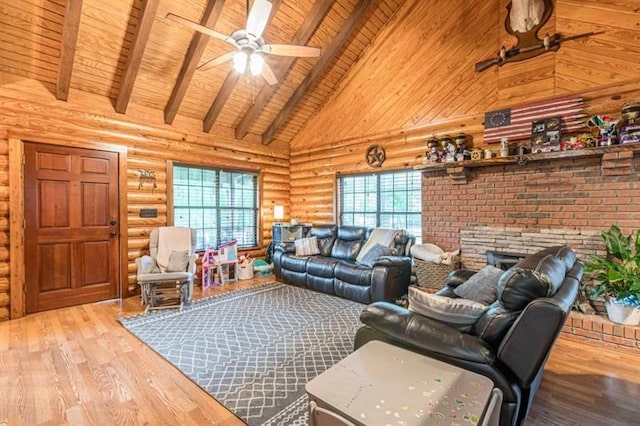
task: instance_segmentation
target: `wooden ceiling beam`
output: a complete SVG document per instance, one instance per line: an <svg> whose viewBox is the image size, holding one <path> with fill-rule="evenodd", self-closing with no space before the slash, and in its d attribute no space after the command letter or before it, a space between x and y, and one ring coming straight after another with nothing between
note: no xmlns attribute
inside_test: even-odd
<svg viewBox="0 0 640 426"><path fill-rule="evenodd" d="M67 101L69 92L71 78L81 16L82 0L69 0L66 7L63 24L59 67L58 72L58 79L56 89L56 99Z"/></svg>
<svg viewBox="0 0 640 426"><path fill-rule="evenodd" d="M292 39L291 44L302 45L306 45L321 23L331 8L335 0L323 0L315 2L309 14ZM242 139L247 133L250 127L257 118L269 101L275 92L275 87L271 86L265 85L257 95L253 104L243 117L235 131L235 135L236 139ZM295 57L282 57L274 67L274 73L279 81L282 81L296 59Z"/></svg>
<svg viewBox="0 0 640 426"><path fill-rule="evenodd" d="M199 32L195 32L188 49L180 72L171 94L170 98L164 110L164 120L166 124L171 124L177 114L180 105L184 97L205 49L210 37ZM225 4L225 0L209 0L205 11L201 20L200 24L209 28L213 28L219 17Z"/></svg>
<svg viewBox="0 0 640 426"><path fill-rule="evenodd" d="M276 132L282 126L298 104L307 94L312 88L314 84L323 74L326 69L330 66L334 59L359 23L375 0L360 0L345 22L341 29L331 42L309 73L266 130L262 135L262 144L267 145L272 141Z"/></svg>
<svg viewBox="0 0 640 426"><path fill-rule="evenodd" d="M115 107L116 112L121 113L125 113L128 105L140 65L153 23L154 22L159 0L144 0L138 19L137 30L126 62L125 69L120 91L116 100Z"/></svg>
<svg viewBox="0 0 640 426"><path fill-rule="evenodd" d="M231 68L230 69L222 85L210 107L203 121L203 131L209 133L227 101L231 95L240 77L240 74ZM282 2L282 0L275 0L271 2L272 4L272 9L266 25L267 29Z"/></svg>

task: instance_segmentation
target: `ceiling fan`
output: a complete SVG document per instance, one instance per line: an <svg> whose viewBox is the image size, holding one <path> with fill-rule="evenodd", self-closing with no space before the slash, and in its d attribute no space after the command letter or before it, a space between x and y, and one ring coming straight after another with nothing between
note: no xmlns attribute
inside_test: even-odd
<svg viewBox="0 0 640 426"><path fill-rule="evenodd" d="M255 0L248 14L245 28L236 30L228 36L180 16L170 13L166 14L166 18L199 32L226 42L234 46L236 50L218 56L198 66L198 70L207 70L233 59L234 69L243 74L248 66L253 76L261 75L270 86L278 83L277 79L271 67L265 63L263 54L282 56L305 57L320 57L321 49L317 47L282 44L266 44L262 36L271 12L272 4L266 0Z"/></svg>

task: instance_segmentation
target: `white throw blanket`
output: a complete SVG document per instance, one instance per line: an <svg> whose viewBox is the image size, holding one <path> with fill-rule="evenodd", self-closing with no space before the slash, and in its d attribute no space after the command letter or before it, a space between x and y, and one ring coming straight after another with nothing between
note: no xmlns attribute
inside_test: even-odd
<svg viewBox="0 0 640 426"><path fill-rule="evenodd" d="M376 228L371 231L370 236L360 251L356 259L359 263L364 256L371 248L377 244L380 244L386 247L390 247L396 236L401 230L394 229L380 228Z"/></svg>
<svg viewBox="0 0 640 426"><path fill-rule="evenodd" d="M158 235L158 250L156 260L161 272L165 272L166 267L168 264L169 258L172 251L188 251L188 254L192 254L191 251L192 246L191 239L191 229L187 227L160 227Z"/></svg>
<svg viewBox="0 0 640 426"><path fill-rule="evenodd" d="M426 243L412 246L410 251L412 256L420 260L440 264L445 264L450 265L456 256L459 254L459 250L451 252L446 252L434 244Z"/></svg>

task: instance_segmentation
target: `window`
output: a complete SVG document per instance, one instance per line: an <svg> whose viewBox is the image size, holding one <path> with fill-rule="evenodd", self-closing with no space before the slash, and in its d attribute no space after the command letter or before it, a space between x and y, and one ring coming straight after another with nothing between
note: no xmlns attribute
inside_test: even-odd
<svg viewBox="0 0 640 426"><path fill-rule="evenodd" d="M180 165L173 165L173 189L174 225L190 227L197 230L197 240L196 249L201 250L209 246L215 248L221 243L236 239L239 247L254 247L258 245L258 175L253 173Z"/></svg>
<svg viewBox="0 0 640 426"><path fill-rule="evenodd" d="M403 229L416 237L418 243L421 239L421 175L419 171L401 171L372 174L341 176L338 183L339 191L339 206L340 224L349 225Z"/></svg>

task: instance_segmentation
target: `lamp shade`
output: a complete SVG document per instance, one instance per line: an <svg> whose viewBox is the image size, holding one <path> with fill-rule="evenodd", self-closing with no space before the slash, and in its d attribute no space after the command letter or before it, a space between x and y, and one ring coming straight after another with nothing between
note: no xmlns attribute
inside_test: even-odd
<svg viewBox="0 0 640 426"><path fill-rule="evenodd" d="M274 208L274 219L276 220L280 220L284 219L284 206L280 205L275 205Z"/></svg>

